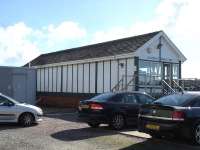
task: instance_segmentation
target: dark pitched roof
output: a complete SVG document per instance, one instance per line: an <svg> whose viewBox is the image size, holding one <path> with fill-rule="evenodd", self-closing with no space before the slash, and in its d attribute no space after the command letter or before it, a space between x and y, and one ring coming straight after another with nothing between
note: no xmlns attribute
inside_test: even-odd
<svg viewBox="0 0 200 150"><path fill-rule="evenodd" d="M44 54L43 54L31 61L31 66L43 65L48 64L63 62L69 61L80 60L85 59L102 57L116 55L134 52L140 47L161 31L156 31L158 32L154 32L146 34L130 37L111 41L95 44L81 47L68 49L60 51ZM28 64L24 65L27 66Z"/></svg>

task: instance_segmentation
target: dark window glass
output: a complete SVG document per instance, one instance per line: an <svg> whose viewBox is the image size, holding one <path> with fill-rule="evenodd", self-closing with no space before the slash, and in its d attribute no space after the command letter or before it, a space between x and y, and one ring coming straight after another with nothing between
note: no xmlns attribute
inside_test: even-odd
<svg viewBox="0 0 200 150"><path fill-rule="evenodd" d="M137 99L139 100L137 101L141 104L149 104L153 102L153 98L150 97L146 95L142 94L135 94Z"/></svg>
<svg viewBox="0 0 200 150"><path fill-rule="evenodd" d="M194 101L194 104L193 102L192 107L200 107L200 98L196 98Z"/></svg>
<svg viewBox="0 0 200 150"><path fill-rule="evenodd" d="M137 101L136 97L132 94L125 94L123 98L125 103L132 104L136 104L137 102Z"/></svg>
<svg viewBox="0 0 200 150"><path fill-rule="evenodd" d="M4 104L9 102L9 101L6 97L0 96L0 106L4 105Z"/></svg>
<svg viewBox="0 0 200 150"><path fill-rule="evenodd" d="M97 101L103 102L107 101L112 98L115 94L113 93L103 93L105 94L101 94L96 96L90 99Z"/></svg>
<svg viewBox="0 0 200 150"><path fill-rule="evenodd" d="M123 103L124 101L124 95L122 94L118 94L114 96L108 101L112 102L117 103Z"/></svg>
<svg viewBox="0 0 200 150"><path fill-rule="evenodd" d="M163 97L159 99L152 103L157 104L165 105L174 106L182 106L190 100L196 97L196 95L188 94L178 94L174 95L171 95Z"/></svg>

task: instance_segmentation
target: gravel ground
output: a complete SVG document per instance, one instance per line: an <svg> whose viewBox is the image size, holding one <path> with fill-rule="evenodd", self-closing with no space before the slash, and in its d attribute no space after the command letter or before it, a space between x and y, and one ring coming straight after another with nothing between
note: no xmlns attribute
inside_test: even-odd
<svg viewBox="0 0 200 150"><path fill-rule="evenodd" d="M54 114L50 114L45 116L40 124L27 128L22 128L15 124L0 124L0 150L69 150L83 150L106 149L110 150L115 149L120 149L124 150L128 149L139 150L156 150L160 149L165 150L186 149L192 150L199 149L190 145L182 144L185 142L178 142L178 144L172 141L152 140L148 140L140 138L131 137L120 134L115 131L111 131L108 127L104 126L96 129L89 128L86 124L77 122L75 118L76 114L69 113L69 114L64 113L62 115L58 113Z"/></svg>

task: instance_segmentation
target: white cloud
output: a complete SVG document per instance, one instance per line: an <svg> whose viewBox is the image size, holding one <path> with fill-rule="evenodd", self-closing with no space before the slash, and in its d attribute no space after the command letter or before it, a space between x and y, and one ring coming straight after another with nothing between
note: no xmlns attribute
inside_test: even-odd
<svg viewBox="0 0 200 150"><path fill-rule="evenodd" d="M136 35L159 30L164 30L179 48L187 58L188 60L184 63L183 68L183 77L196 77L200 78L200 70L197 69L199 64L199 60L200 54L199 46L200 38L199 39L200 31L200 18L199 20L200 10L199 8L200 4L200 0L162 0L159 4L155 10L154 18L148 21L139 21L135 23L128 28L122 27L114 27L106 31L99 31L94 34L94 40L91 42L99 42L116 39L124 37Z"/></svg>
<svg viewBox="0 0 200 150"><path fill-rule="evenodd" d="M42 48L48 49L53 46L57 45L68 40L73 40L84 37L86 33L85 29L81 28L77 23L73 22L63 22L57 26L53 24L42 28L43 29L34 29L28 26L24 23L23 22L19 22L19 23L5 27L0 26L0 65L22 65L26 63L36 57L42 52Z"/></svg>

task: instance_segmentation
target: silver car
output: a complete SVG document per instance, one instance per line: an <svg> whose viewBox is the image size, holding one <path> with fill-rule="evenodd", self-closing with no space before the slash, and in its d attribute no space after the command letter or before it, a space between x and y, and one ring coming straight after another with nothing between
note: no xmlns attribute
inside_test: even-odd
<svg viewBox="0 0 200 150"><path fill-rule="evenodd" d="M30 126L34 123L37 123L42 120L43 110L38 107L29 104L21 103L20 103L13 99L7 96L0 93L0 122L12 122L19 123L23 126Z"/></svg>

